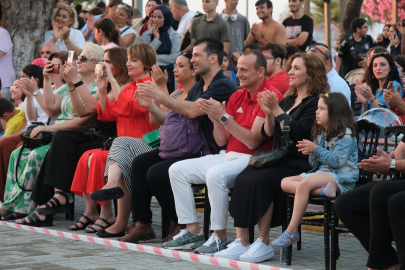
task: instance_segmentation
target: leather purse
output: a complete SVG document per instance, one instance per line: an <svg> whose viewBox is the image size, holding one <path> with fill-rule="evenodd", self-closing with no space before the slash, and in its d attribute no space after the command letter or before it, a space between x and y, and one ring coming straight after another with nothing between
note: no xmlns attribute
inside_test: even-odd
<svg viewBox="0 0 405 270"><path fill-rule="evenodd" d="M262 169L274 166L281 161L286 159L291 149L292 143L289 139L289 135L290 129L289 125L291 118L288 114L284 120L284 124L282 129L283 137L282 146L277 149L270 151L265 151L260 149L256 150L249 160L249 165L253 167L258 169ZM262 129L262 134L264 131Z"/></svg>
<svg viewBox="0 0 405 270"><path fill-rule="evenodd" d="M159 129L157 129L150 132L146 133L142 136L143 141L149 146L152 148L156 147L160 145L159 133Z"/></svg>
<svg viewBox="0 0 405 270"><path fill-rule="evenodd" d="M46 145L52 142L52 140L53 134L49 132L42 132L38 133L35 137L31 137L31 133L33 129L39 126L44 125L42 122L31 122L31 125L30 125L20 132L20 135L23 141L23 146L26 148L30 149L34 149L41 146Z"/></svg>

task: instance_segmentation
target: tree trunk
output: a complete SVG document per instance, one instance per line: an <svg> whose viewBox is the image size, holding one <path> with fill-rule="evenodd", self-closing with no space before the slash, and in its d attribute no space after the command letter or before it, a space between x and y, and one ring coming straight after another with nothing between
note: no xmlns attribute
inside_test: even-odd
<svg viewBox="0 0 405 270"><path fill-rule="evenodd" d="M343 38L348 34L352 32L350 28L350 25L353 19L358 18L360 17L361 5L362 7L363 0L350 0L346 7L346 13L344 18L341 32L343 33L342 38Z"/></svg>
<svg viewBox="0 0 405 270"><path fill-rule="evenodd" d="M38 58L38 49L44 39L45 32L49 29L52 12L57 0L1 0L6 19L5 27L8 31L11 37L13 44L13 64L17 77L20 77L20 72L24 66L31 63L36 58Z"/></svg>

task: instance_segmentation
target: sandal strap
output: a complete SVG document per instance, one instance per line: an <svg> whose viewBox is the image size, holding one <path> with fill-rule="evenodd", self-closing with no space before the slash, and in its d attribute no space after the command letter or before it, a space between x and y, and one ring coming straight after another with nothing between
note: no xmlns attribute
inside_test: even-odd
<svg viewBox="0 0 405 270"><path fill-rule="evenodd" d="M65 192L58 190L54 192L56 193L54 194L58 194L64 196L66 200L67 203L68 201L68 194Z"/></svg>
<svg viewBox="0 0 405 270"><path fill-rule="evenodd" d="M95 225L96 226L97 226L103 229L104 231L106 228L106 227L97 223L93 223L90 227L90 228ZM92 229L94 229L93 227Z"/></svg>
<svg viewBox="0 0 405 270"><path fill-rule="evenodd" d="M88 222L89 223L93 223L93 222L90 218L83 214L82 217L84 217Z"/></svg>
<svg viewBox="0 0 405 270"><path fill-rule="evenodd" d="M39 222L41 221L38 215L34 212L28 216L27 217L30 223L34 223Z"/></svg>
<svg viewBox="0 0 405 270"><path fill-rule="evenodd" d="M46 208L50 208L58 206L57 205L57 201L56 203L53 199L55 198L56 199L54 196L52 199L48 201L45 205Z"/></svg>
<svg viewBox="0 0 405 270"><path fill-rule="evenodd" d="M108 227L112 226L111 225L108 221L103 218L99 217L98 219L102 221L107 224Z"/></svg>

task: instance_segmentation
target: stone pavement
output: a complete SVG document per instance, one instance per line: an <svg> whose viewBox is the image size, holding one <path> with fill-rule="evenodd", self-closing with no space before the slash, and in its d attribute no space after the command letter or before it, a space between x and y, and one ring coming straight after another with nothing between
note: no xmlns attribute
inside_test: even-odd
<svg viewBox="0 0 405 270"><path fill-rule="evenodd" d="M225 269L225 268L143 253L63 238L27 231L0 226L0 269L96 269L100 270L115 269L217 269ZM293 249L292 266L288 266L279 263L279 250L275 250L275 257L271 260L262 264L283 268L300 269L324 269L323 232L303 230L302 250ZM366 269L367 254L358 241L353 236L340 236L339 240L341 256L338 261L338 269ZM160 207L155 200L152 204L153 215L153 225L157 238L144 244L152 246L161 247L161 232ZM54 225L49 229L71 232L67 229L73 222L65 221L65 215L56 215ZM75 219L80 216L84 208L83 200L76 195ZM233 227L233 219L229 216L228 225L228 236L230 240L235 240L235 231ZM281 234L281 228L276 228L271 230L270 239L274 239ZM203 220L203 213L198 213L201 225ZM84 234L83 230L79 232L80 234Z"/></svg>

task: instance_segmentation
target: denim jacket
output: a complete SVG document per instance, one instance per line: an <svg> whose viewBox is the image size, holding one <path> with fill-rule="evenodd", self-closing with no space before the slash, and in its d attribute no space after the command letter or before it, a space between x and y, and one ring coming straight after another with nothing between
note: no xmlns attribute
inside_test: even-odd
<svg viewBox="0 0 405 270"><path fill-rule="evenodd" d="M335 179L342 193L343 193L353 188L355 183L358 179L359 175L358 160L358 149L356 137L351 137L352 131L347 128L346 133L341 139L337 137L332 138L329 142L325 141L325 134L323 133L317 137L314 143L317 144L313 154L309 156L309 162L313 167L312 172L317 171L320 167L322 165L328 166L332 173L336 175ZM326 150L323 146L327 148Z"/></svg>

